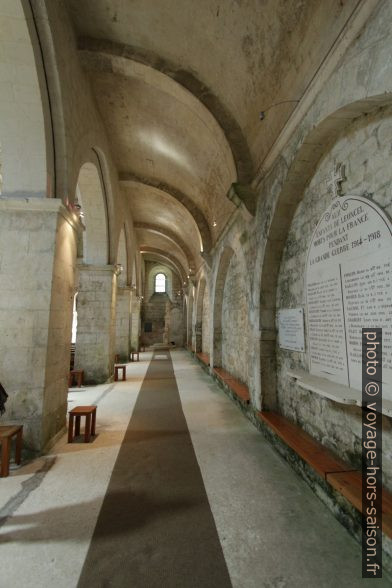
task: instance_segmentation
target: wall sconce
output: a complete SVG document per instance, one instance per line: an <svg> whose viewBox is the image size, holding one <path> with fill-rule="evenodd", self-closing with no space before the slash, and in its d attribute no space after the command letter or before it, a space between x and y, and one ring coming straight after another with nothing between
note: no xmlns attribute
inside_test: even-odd
<svg viewBox="0 0 392 588"><path fill-rule="evenodd" d="M136 285L134 284L131 285L131 290L134 291L136 290Z"/></svg>
<svg viewBox="0 0 392 588"><path fill-rule="evenodd" d="M119 264L115 264L115 272L116 276L118 276L122 273L124 268L123 269L123 265L118 263Z"/></svg>
<svg viewBox="0 0 392 588"><path fill-rule="evenodd" d="M259 112L259 120L262 121L266 118L266 114L270 109L280 105L282 104L293 103L298 103L301 101L297 100L285 100L277 103L274 103L264 110Z"/></svg>

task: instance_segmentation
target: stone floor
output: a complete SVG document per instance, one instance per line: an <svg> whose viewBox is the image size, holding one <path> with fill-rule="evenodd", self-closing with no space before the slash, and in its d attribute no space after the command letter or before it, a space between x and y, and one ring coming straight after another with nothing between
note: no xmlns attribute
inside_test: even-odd
<svg viewBox="0 0 392 588"><path fill-rule="evenodd" d="M300 587L351 587L373 585L361 578L361 548L305 484L291 469L185 351L172 351L171 355L181 403L229 574L234 588L267 587L271 588ZM91 444L75 443L68 446L65 435L48 455L14 470L9 478L0 479L0 543L1 563L0 588L46 587L69 588L78 586L104 499L109 487L113 470L128 427L135 419L134 408L153 353L142 353L140 362L128 365L126 382L72 390L69 394L70 407L80 404L97 403L97 436ZM146 581L136 583L130 578L112 581L112 577L102 577L94 586L127 586L152 588L146 574ZM161 583L163 588L194 586L190 580L174 577ZM203 562L193 561L188 578ZM392 586L391 582L386 578L378 581L378 586ZM138 531L132 528L134 543L138 549ZM157 541L155 553L149 554L150 559L159 554L160 546Z"/></svg>

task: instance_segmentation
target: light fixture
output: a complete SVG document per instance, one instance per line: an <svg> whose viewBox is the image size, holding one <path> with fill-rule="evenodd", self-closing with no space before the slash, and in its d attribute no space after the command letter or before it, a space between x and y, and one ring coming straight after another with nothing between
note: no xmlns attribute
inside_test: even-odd
<svg viewBox="0 0 392 588"><path fill-rule="evenodd" d="M217 222L214 220L212 224L213 227L216 227L217 226Z"/></svg>
<svg viewBox="0 0 392 588"><path fill-rule="evenodd" d="M73 203L68 205L69 210L71 210L79 219L83 220L85 215L80 204L77 201Z"/></svg>
<svg viewBox="0 0 392 588"><path fill-rule="evenodd" d="M274 107L282 104L291 103L299 103L299 100L286 100L275 103L271 105L266 109L264 111L260 111L259 113L259 117L260 121L263 121L265 118L266 112L273 108Z"/></svg>
<svg viewBox="0 0 392 588"><path fill-rule="evenodd" d="M118 263L116 264L115 265L115 273L118 277L123 271L123 265L119 263Z"/></svg>

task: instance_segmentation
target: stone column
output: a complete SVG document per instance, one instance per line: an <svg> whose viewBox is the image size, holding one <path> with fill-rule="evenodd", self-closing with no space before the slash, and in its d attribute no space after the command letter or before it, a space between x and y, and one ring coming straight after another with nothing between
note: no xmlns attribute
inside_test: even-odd
<svg viewBox="0 0 392 588"><path fill-rule="evenodd" d="M119 354L121 362L128 362L130 354L130 324L131 302L131 291L130 287L118 287L117 290L116 317L116 335L115 354Z"/></svg>
<svg viewBox="0 0 392 588"><path fill-rule="evenodd" d="M222 329L219 327L215 327L212 337L213 344L210 348L210 353L211 367L222 367L222 338L223 340Z"/></svg>
<svg viewBox="0 0 392 588"><path fill-rule="evenodd" d="M194 341L193 345L193 349L196 353L200 353L202 350L202 322L200 321L195 323L194 330L194 334L193 341Z"/></svg>
<svg viewBox="0 0 392 588"><path fill-rule="evenodd" d="M140 324L141 299L138 298L135 293L132 294L131 309L131 349L135 350L139 349Z"/></svg>
<svg viewBox="0 0 392 588"><path fill-rule="evenodd" d="M261 328L260 347L260 373L261 395L261 408L268 410L276 410L277 406L276 377L277 379L276 352L276 328Z"/></svg>
<svg viewBox="0 0 392 588"><path fill-rule="evenodd" d="M115 321L117 278L115 271L115 266L109 265L100 266L81 264L78 266L79 272L77 305L78 321L75 356L75 369L83 369L86 383L95 384L107 382L113 373L115 334Z"/></svg>
<svg viewBox="0 0 392 588"><path fill-rule="evenodd" d="M75 275L77 234L82 229L78 219L63 206L60 200L47 198L17 199L0 198L0 380L9 395L6 405L6 413L0 418L0 423L20 423L24 425L24 448L36 452L45 451L65 429L66 417L73 302Z"/></svg>
<svg viewBox="0 0 392 588"><path fill-rule="evenodd" d="M192 346L192 337L193 333L192 329L193 303L194 303L193 296L193 285L190 281L188 288L188 301L186 321L186 347L191 350Z"/></svg>

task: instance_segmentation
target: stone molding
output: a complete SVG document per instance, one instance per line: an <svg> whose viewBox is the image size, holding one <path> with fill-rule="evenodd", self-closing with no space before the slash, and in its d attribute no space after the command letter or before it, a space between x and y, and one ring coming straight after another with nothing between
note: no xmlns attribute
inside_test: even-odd
<svg viewBox="0 0 392 588"><path fill-rule="evenodd" d="M77 266L80 272L81 271L82 271L94 273L102 273L107 272L115 274L116 272L116 266L114 265L98 265L90 264L78 263Z"/></svg>
<svg viewBox="0 0 392 588"><path fill-rule="evenodd" d="M77 216L66 208L60 199L54 198L17 198L1 197L0 195L0 211L29 212L49 213L60 214L70 225L76 232L81 232L85 229Z"/></svg>

